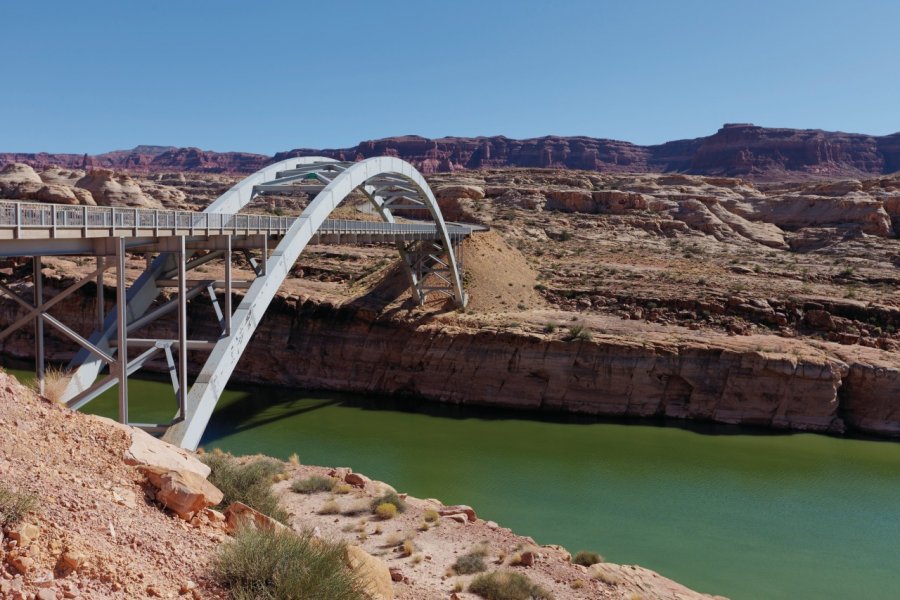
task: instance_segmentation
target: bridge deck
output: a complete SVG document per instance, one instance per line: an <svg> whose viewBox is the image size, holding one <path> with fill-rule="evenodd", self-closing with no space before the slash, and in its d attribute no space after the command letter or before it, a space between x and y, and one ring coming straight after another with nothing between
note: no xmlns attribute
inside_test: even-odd
<svg viewBox="0 0 900 600"><path fill-rule="evenodd" d="M296 221L296 217L248 214L231 214L170 210L160 210L118 207L100 207L0 201L0 257L66 254L108 254L105 245L98 245L94 241L120 237L131 238L127 243L131 247L147 246L156 238L183 236L194 239L220 235L247 236L263 235L275 237L282 237ZM320 242L339 241L347 235L352 241L373 243L437 239L440 234L433 223L394 223L347 220L326 220L316 233ZM448 231L452 237L467 237L473 229L464 225L448 224Z"/></svg>

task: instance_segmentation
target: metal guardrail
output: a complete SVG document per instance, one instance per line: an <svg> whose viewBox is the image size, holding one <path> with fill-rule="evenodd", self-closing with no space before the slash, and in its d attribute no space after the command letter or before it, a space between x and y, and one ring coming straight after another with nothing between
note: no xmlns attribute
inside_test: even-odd
<svg viewBox="0 0 900 600"><path fill-rule="evenodd" d="M212 232L252 230L261 230L284 233L290 226L294 218L264 215L210 213L203 212L112 207L80 206L0 201L0 227L23 229L164 229L185 229Z"/></svg>
<svg viewBox="0 0 900 600"><path fill-rule="evenodd" d="M295 221L296 217L246 214L232 214L116 207L104 207L0 201L0 228L14 229L83 230L108 230L114 233L118 230L148 229L157 230L189 230L195 234L240 233L246 231L264 231L274 234L285 234ZM392 235L412 234L424 236L436 232L435 225L342 220L326 220L316 233L321 234ZM464 226L448 225L451 235L460 236L468 235L472 229Z"/></svg>

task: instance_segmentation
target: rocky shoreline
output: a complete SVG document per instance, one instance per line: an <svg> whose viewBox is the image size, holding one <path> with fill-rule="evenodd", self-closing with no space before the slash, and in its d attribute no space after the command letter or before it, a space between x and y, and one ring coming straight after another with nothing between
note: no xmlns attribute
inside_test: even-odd
<svg viewBox="0 0 900 600"><path fill-rule="evenodd" d="M477 596L466 591L475 575L452 568L459 557L476 552L485 560L481 570L522 574L558 599L621 598L672 600L711 599L642 567L599 562L590 566L576 565L568 551L558 546L538 546L533 540L478 517L470 506L446 506L436 499L419 499L396 493L393 488L347 469L300 465L298 458L281 464L270 488L285 511L283 524L240 502L230 502L222 511L213 508L223 500L223 493L211 483L210 468L194 455L157 440L143 432L102 418L78 413L35 396L6 373L0 371L0 425L12 434L0 437L0 479L3 491L35 498L32 508L11 523L0 511L0 599L21 600L168 598L226 598L230 595L213 573L217 553L241 527L309 535L325 544L341 544L346 567L358 578L369 600L476 600ZM405 506L401 515L373 516L370 505L388 492ZM316 477L333 483L333 489L299 494L293 484ZM247 457L238 461L273 460L263 457Z"/></svg>

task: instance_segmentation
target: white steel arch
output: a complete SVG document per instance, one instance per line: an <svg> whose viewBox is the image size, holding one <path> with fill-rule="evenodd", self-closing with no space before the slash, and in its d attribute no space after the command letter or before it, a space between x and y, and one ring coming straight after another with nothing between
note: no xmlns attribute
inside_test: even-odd
<svg viewBox="0 0 900 600"><path fill-rule="evenodd" d="M314 156L287 159L267 166L243 179L228 190L202 212L227 214L240 212L254 198L254 186L275 178L278 172L300 166L321 163L336 163L335 159ZM128 321L133 322L146 313L161 291L157 282L165 272L175 268L175 256L170 253L164 253L156 257L144 273L132 284L127 293L127 305ZM105 364L99 357L82 348L72 359L68 369L71 374L63 398L67 400L77 397L91 387ZM109 314L105 320L102 328L93 333L90 340L96 347L108 353L112 352L111 341L116 337L116 314Z"/></svg>
<svg viewBox="0 0 900 600"><path fill-rule="evenodd" d="M327 184L293 224L266 262L264 274L253 282L233 315L231 334L217 341L185 401L185 419L170 427L164 437L167 441L192 449L197 447L215 406L241 356L268 307L296 260L329 215L356 189L362 188L386 220L392 220L387 190L403 190L397 197L421 202L433 218L446 258L454 299L459 306L464 306L466 301L451 239L435 198L421 174L409 163L393 157L376 157L352 164Z"/></svg>

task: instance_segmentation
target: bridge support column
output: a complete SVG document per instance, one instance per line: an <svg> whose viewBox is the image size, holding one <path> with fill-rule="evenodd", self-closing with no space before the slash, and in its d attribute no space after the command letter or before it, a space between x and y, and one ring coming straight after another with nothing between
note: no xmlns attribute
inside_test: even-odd
<svg viewBox="0 0 900 600"><path fill-rule="evenodd" d="M43 299L42 272L42 260L41 256L34 256L32 260L33 280L34 306L39 308L35 316L35 346L36 378L38 385L39 392L42 396L45 392L45 362L44 339Z"/></svg>
<svg viewBox="0 0 900 600"><path fill-rule="evenodd" d="M187 379L188 361L187 326L187 307L186 256L184 236L179 236L177 257L178 265L178 345L178 377L179 381L177 397L179 407L176 422L185 417L186 404L186 398L188 391Z"/></svg>
<svg viewBox="0 0 900 600"><path fill-rule="evenodd" d="M224 323L224 330L223 335L226 337L230 336L232 331L232 318L233 314L232 301L232 240L229 234L225 241L225 251L224 255L225 261L225 274Z"/></svg>
<svg viewBox="0 0 900 600"><path fill-rule="evenodd" d="M96 294L97 302L96 308L97 324L98 329L103 327L105 319L105 301L104 284L105 256L97 256L96 261L97 270L96 283L97 290Z"/></svg>
<svg viewBox="0 0 900 600"><path fill-rule="evenodd" d="M127 310L125 264L125 237L117 237L116 242L116 276L117 280L116 297L117 335L118 347L116 356L117 360L116 367L118 374L118 390L119 422L128 424L128 393L127 368L128 364L127 337Z"/></svg>

